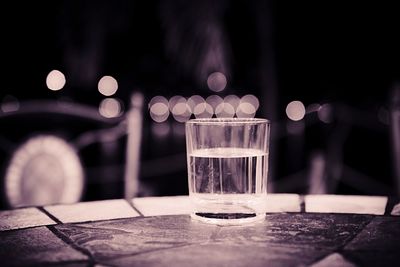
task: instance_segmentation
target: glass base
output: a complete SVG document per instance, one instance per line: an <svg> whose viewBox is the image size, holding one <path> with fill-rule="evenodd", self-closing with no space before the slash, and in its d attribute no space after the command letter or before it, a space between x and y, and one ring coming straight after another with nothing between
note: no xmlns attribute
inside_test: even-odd
<svg viewBox="0 0 400 267"><path fill-rule="evenodd" d="M223 226L234 225L243 225L255 223L260 222L265 220L266 214L264 213L259 214L255 213L208 213L200 212L198 213L192 213L191 216L192 219L205 223L219 225Z"/></svg>

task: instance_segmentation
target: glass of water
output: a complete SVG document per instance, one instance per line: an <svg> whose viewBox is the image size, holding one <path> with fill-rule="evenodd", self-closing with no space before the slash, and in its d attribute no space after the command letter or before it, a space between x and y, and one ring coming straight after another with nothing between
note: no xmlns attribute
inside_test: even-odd
<svg viewBox="0 0 400 267"><path fill-rule="evenodd" d="M209 119L194 119L187 121L185 126L187 153L189 196L193 206L191 218L205 222L223 225L239 225L244 223L260 221L265 219L266 207L268 160L270 123L267 119L253 118L211 118Z"/></svg>

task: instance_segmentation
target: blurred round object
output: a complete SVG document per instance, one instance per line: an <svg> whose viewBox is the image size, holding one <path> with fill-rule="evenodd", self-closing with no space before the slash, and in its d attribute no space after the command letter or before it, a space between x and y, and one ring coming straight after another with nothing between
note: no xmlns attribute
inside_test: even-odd
<svg viewBox="0 0 400 267"><path fill-rule="evenodd" d="M333 119L332 108L331 104L323 104L319 110L318 111L318 117L322 122L327 123L331 123Z"/></svg>
<svg viewBox="0 0 400 267"><path fill-rule="evenodd" d="M240 98L238 96L234 95L229 95L225 97L224 98L224 103L228 103L229 104L234 108L235 111L235 113L238 107L240 102Z"/></svg>
<svg viewBox="0 0 400 267"><path fill-rule="evenodd" d="M219 72L214 72L209 75L207 80L207 84L210 90L214 91L215 92L219 92L225 89L226 85L227 85L227 81L226 77L223 73Z"/></svg>
<svg viewBox="0 0 400 267"><path fill-rule="evenodd" d="M303 119L305 115L305 108L304 104L300 101L293 101L289 103L286 108L286 113L289 119L293 121L298 121Z"/></svg>
<svg viewBox="0 0 400 267"><path fill-rule="evenodd" d="M207 103L203 103L205 104L197 105L195 108L193 113L196 118L211 118L213 115L213 109L211 105Z"/></svg>
<svg viewBox="0 0 400 267"><path fill-rule="evenodd" d="M99 106L99 112L102 116L106 118L110 118L119 117L122 113L123 112L122 103L119 99L113 98L106 98L102 100Z"/></svg>
<svg viewBox="0 0 400 267"><path fill-rule="evenodd" d="M255 107L250 103L246 102L239 104L238 108L237 109L236 114L238 118L251 118L255 117L256 111Z"/></svg>
<svg viewBox="0 0 400 267"><path fill-rule="evenodd" d="M259 102L258 98L253 95L249 94L244 96L240 99L238 106L236 110L236 116L239 118L251 118L255 117L256 112L259 107Z"/></svg>
<svg viewBox="0 0 400 267"><path fill-rule="evenodd" d="M172 112L175 106L179 104L185 104L186 106L186 99L184 97L177 95L172 97L171 97L168 102L169 110Z"/></svg>
<svg viewBox="0 0 400 267"><path fill-rule="evenodd" d="M53 70L47 75L46 82L47 88L53 91L61 90L64 86L66 82L66 81L65 77L63 73L57 70Z"/></svg>
<svg viewBox="0 0 400 267"><path fill-rule="evenodd" d="M259 101L257 97L251 94L248 94L244 96L240 99L240 101L239 105L243 103L248 103L252 105L256 111L258 110L259 106Z"/></svg>
<svg viewBox="0 0 400 267"><path fill-rule="evenodd" d="M231 104L227 103L224 102L223 104L218 106L215 112L217 118L233 118L235 114L235 110L233 106Z"/></svg>
<svg viewBox="0 0 400 267"><path fill-rule="evenodd" d="M84 172L79 158L74 148L61 138L49 135L42 135L31 138L20 146L14 153L6 171L5 180L5 194L7 202L11 207L36 206L64 203L74 203L79 201L82 196L84 185Z"/></svg>
<svg viewBox="0 0 400 267"><path fill-rule="evenodd" d="M98 85L98 90L102 95L106 96L110 96L116 93L116 92L118 88L118 83L116 79L111 76L104 76L99 80Z"/></svg>
<svg viewBox="0 0 400 267"><path fill-rule="evenodd" d="M224 101L220 96L216 95L209 95L211 96L207 97L206 102L208 104L212 107L214 115L215 114L216 114L217 107L220 105L223 105Z"/></svg>
<svg viewBox="0 0 400 267"><path fill-rule="evenodd" d="M161 96L155 96L150 100L149 105L150 115L152 119L156 122L163 122L167 120L169 116L169 103L167 99L165 97Z"/></svg>
<svg viewBox="0 0 400 267"><path fill-rule="evenodd" d="M200 109L205 108L205 102L204 98L199 95L193 95L188 99L187 103L189 111L194 114L196 108L198 110Z"/></svg>
<svg viewBox="0 0 400 267"><path fill-rule="evenodd" d="M181 96L173 96L169 101L169 108L175 120L179 122L183 122L187 121L190 117L191 113L188 107L187 102L185 98Z"/></svg>

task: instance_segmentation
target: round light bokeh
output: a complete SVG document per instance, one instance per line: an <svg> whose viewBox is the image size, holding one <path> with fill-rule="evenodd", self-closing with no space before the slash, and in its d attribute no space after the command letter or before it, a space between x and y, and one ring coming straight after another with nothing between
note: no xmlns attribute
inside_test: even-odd
<svg viewBox="0 0 400 267"><path fill-rule="evenodd" d="M251 118L255 117L256 111L258 110L259 106L259 101L257 97L253 95L249 94L244 96L240 99L240 101L236 111L236 116L239 118Z"/></svg>
<svg viewBox="0 0 400 267"><path fill-rule="evenodd" d="M46 82L47 88L53 91L57 91L62 89L65 85L66 81L64 74L58 70L53 70L47 75Z"/></svg>
<svg viewBox="0 0 400 267"><path fill-rule="evenodd" d="M167 120L169 116L170 112L169 111L169 103L167 99L165 97L161 96L155 96L150 100L149 105L150 115L152 119L156 122L163 122Z"/></svg>
<svg viewBox="0 0 400 267"><path fill-rule="evenodd" d="M214 114L216 114L216 109L217 111L218 106L223 105L224 101L220 96L216 95L210 95L210 96L206 98L206 103L212 107L213 113Z"/></svg>
<svg viewBox="0 0 400 267"><path fill-rule="evenodd" d="M305 115L305 108L304 104L300 101L298 101L297 100L289 103L286 108L286 113L289 119L293 121L298 121L303 119Z"/></svg>
<svg viewBox="0 0 400 267"><path fill-rule="evenodd" d="M121 115L123 110L121 101L119 99L113 98L106 98L102 100L99 106L99 113L104 117L108 118L112 118L117 117Z"/></svg>
<svg viewBox="0 0 400 267"><path fill-rule="evenodd" d="M107 96L111 96L115 94L118 88L118 83L116 79L114 77L110 76L104 76L99 80L98 85L98 90L102 95Z"/></svg>
<svg viewBox="0 0 400 267"><path fill-rule="evenodd" d="M227 80L225 75L223 73L219 72L214 72L209 75L207 79L207 84L210 90L214 91L215 92L220 92L224 90L227 84Z"/></svg>
<svg viewBox="0 0 400 267"><path fill-rule="evenodd" d="M223 104L218 106L215 112L216 112L215 114L217 118L233 118L235 114L235 110L233 106L231 104L227 103L224 102Z"/></svg>
<svg viewBox="0 0 400 267"><path fill-rule="evenodd" d="M188 120L190 118L191 114L188 107L187 102L185 98L181 96L174 96L170 98L169 103L169 108L172 115L176 121L180 122L184 122Z"/></svg>
<svg viewBox="0 0 400 267"><path fill-rule="evenodd" d="M235 111L235 113L239 105L241 99L238 96L234 95L229 95L225 97L224 98L224 103L230 104L234 109Z"/></svg>

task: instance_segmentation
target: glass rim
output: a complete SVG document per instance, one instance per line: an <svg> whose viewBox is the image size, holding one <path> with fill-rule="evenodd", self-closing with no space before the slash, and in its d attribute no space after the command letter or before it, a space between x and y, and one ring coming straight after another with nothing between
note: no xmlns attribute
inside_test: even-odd
<svg viewBox="0 0 400 267"><path fill-rule="evenodd" d="M263 118L197 118L195 119L191 119L187 121L186 120L186 124L190 124L211 125L217 125L222 123L227 124L233 124L231 125L238 124L258 124L262 123L271 124L270 120Z"/></svg>

